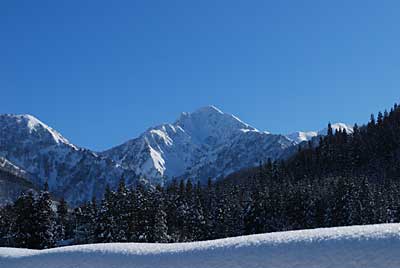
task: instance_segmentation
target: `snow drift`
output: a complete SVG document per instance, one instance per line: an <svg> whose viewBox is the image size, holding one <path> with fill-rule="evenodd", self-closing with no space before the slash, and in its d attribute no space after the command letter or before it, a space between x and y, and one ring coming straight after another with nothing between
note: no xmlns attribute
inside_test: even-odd
<svg viewBox="0 0 400 268"><path fill-rule="evenodd" d="M382 224L378 225L358 226L294 231L255 235L201 242L170 244L149 244L127 243L98 244L75 246L39 251L35 250L4 248L0 248L0 267L15 268L87 268L106 268L122 268L126 267L145 268L187 268L191 267L212 268L256 267L287 268L332 268L361 267L359 268L400 267L400 224Z"/></svg>

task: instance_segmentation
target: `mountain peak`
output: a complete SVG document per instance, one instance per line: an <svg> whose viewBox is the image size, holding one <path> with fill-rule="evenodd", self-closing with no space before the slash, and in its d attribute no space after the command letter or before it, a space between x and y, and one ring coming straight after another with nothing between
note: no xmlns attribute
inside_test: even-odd
<svg viewBox="0 0 400 268"><path fill-rule="evenodd" d="M213 113L220 114L224 114L221 110L216 107L212 105L208 105L208 106L201 107L194 112L192 113L201 113L208 114Z"/></svg>
<svg viewBox="0 0 400 268"><path fill-rule="evenodd" d="M213 115L224 115L224 112L223 112L219 109L216 107L212 105L207 105L209 106L204 106L199 108L192 112L182 112L180 118L177 120L180 121L185 118L193 116L201 117L205 117Z"/></svg>
<svg viewBox="0 0 400 268"><path fill-rule="evenodd" d="M289 147L293 145L291 141L282 136L259 131L233 115L223 112L215 106L209 105L198 109L192 112L183 112L179 119L172 124L164 124L149 129L137 138L103 152L104 156L109 157L122 166L135 171L135 173L149 178L154 183L162 183L174 178L194 178L203 182L209 177L218 178L243 168L258 165L261 159L275 159L282 158ZM256 152L249 155L243 152Z"/></svg>
<svg viewBox="0 0 400 268"><path fill-rule="evenodd" d="M77 147L73 145L65 138L61 134L38 119L34 116L29 114L4 114L0 116L0 122L3 122L10 126L11 125L16 125L21 126L30 133L37 132L44 133L48 133L57 144L66 144L73 147L77 150Z"/></svg>
<svg viewBox="0 0 400 268"><path fill-rule="evenodd" d="M233 115L222 112L222 111L214 106L210 105L199 108L191 113L183 112L181 116L175 123L175 125L179 126L192 136L196 137L200 140L204 140L205 138L213 136L219 139L224 138L230 138L228 136L234 135L239 131L258 131L258 130L245 123L235 116Z"/></svg>

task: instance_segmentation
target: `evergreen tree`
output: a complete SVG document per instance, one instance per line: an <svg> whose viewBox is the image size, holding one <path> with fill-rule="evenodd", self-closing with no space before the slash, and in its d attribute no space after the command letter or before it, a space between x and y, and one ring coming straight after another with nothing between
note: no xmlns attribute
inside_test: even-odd
<svg viewBox="0 0 400 268"><path fill-rule="evenodd" d="M16 247L27 248L39 248L35 239L36 235L36 221L34 213L35 212L34 203L34 198L32 192L28 192L27 194L23 194L18 198L14 204L15 219L15 223L13 226L12 234L12 238Z"/></svg>
<svg viewBox="0 0 400 268"><path fill-rule="evenodd" d="M215 237L215 215L216 201L217 199L215 189L215 185L213 185L212 180L211 178L208 178L207 187L206 187L203 201L204 205L203 204L204 212L204 218L205 222L203 238L207 240L211 239Z"/></svg>
<svg viewBox="0 0 400 268"><path fill-rule="evenodd" d="M33 225L36 227L35 234L35 243L38 248L43 249L54 247L56 243L55 230L55 214L52 208L52 201L48 189L48 185L46 181L43 191L41 191L38 199L34 205L34 216L36 223Z"/></svg>
<svg viewBox="0 0 400 268"><path fill-rule="evenodd" d="M64 240L69 237L70 231L70 224L68 216L68 207L67 203L64 198L62 198L57 206L57 218L56 233L57 233L56 237L58 241L60 241Z"/></svg>
<svg viewBox="0 0 400 268"><path fill-rule="evenodd" d="M111 188L107 185L102 203L98 213L97 222L97 227L95 231L95 240L100 243L113 242L115 238L115 231L117 228L115 220L115 214L113 208L115 201L115 193L111 191Z"/></svg>
<svg viewBox="0 0 400 268"><path fill-rule="evenodd" d="M155 203L154 196L150 189L146 189L143 185L139 184L137 188L137 208L136 212L137 218L136 235L138 242L154 242L152 230L154 225L155 217L155 208L154 210Z"/></svg>
<svg viewBox="0 0 400 268"><path fill-rule="evenodd" d="M163 210L165 210L164 205L164 197L162 191L162 190L159 186L155 194L156 211L154 217L153 236L154 242L161 243L166 243L170 241L170 235L169 237L168 232L167 213Z"/></svg>
<svg viewBox="0 0 400 268"><path fill-rule="evenodd" d="M187 236L190 241L197 241L205 239L205 235L206 221L205 222L203 207L200 198L198 190L197 193L193 196L191 201L189 203L187 214L186 222L187 228Z"/></svg>
<svg viewBox="0 0 400 268"><path fill-rule="evenodd" d="M13 207L12 205L7 205L3 207L0 207L0 246L7 247L9 247L14 246L13 241L13 237L12 237L15 221L14 223L15 216L14 212Z"/></svg>
<svg viewBox="0 0 400 268"><path fill-rule="evenodd" d="M124 179L121 179L118 188L115 198L115 202L113 210L115 211L115 223L116 227L115 234L115 240L113 241L120 242L124 242L128 241L129 237L128 229L131 211L129 211L130 206L129 202L130 202L128 191L126 187Z"/></svg>

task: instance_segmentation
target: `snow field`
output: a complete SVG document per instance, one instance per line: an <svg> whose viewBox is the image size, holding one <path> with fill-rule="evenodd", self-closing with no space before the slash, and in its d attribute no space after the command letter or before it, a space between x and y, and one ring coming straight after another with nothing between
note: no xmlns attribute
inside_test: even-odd
<svg viewBox="0 0 400 268"><path fill-rule="evenodd" d="M282 232L255 235L200 242L169 244L155 244L121 243L83 245L45 250L37 250L0 248L0 268L123 268L127 267L144 268L246 268L337 268L391 268L400 267L400 224L381 224L379 225L356 226Z"/></svg>

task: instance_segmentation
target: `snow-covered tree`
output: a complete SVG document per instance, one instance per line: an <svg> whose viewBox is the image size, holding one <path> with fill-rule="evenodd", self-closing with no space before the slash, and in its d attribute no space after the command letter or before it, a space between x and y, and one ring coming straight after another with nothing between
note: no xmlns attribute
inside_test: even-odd
<svg viewBox="0 0 400 268"><path fill-rule="evenodd" d="M48 185L46 181L43 191L41 191L37 201L36 201L34 206L35 208L35 212L34 217L36 222L35 227L36 225L35 235L38 243L38 247L44 249L54 247L56 243L55 228L55 214L52 207L52 202L50 194L48 189Z"/></svg>

